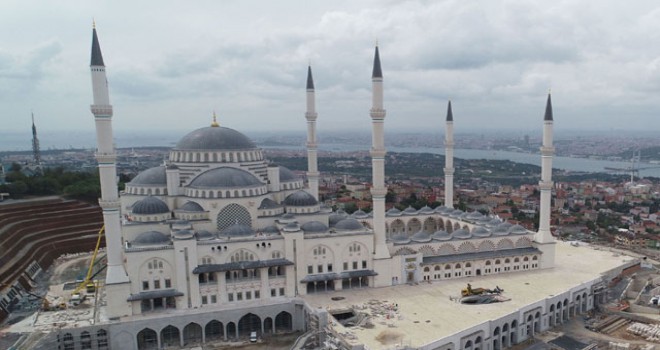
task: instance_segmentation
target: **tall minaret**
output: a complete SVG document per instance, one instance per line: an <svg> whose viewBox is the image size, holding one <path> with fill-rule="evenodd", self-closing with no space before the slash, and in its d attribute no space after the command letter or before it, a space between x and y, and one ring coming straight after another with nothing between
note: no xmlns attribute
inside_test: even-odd
<svg viewBox="0 0 660 350"><path fill-rule="evenodd" d="M445 166L444 170L445 178L445 201L444 205L449 208L454 208L454 191L453 178L454 174L453 153L454 149L453 132L453 116L451 104L449 100L448 105L446 118L445 137Z"/></svg>
<svg viewBox="0 0 660 350"><path fill-rule="evenodd" d="M41 165L41 161L40 150L39 141L37 135L37 131L34 119L34 113L32 113L32 136L33 136L32 140L33 156L35 164L35 165L39 166Z"/></svg>
<svg viewBox="0 0 660 350"><path fill-rule="evenodd" d="M118 300L111 295L112 285L118 285L130 282L123 265L120 217L120 204L117 186L116 156L113 144L112 118L113 110L109 100L109 94L105 68L95 26L94 25L90 67L91 69L93 96L93 102L91 109L95 119L97 142L96 158L98 162L101 186L101 196L99 203L103 211L107 257L106 292L109 296L107 309L110 317L122 315L122 305L126 305L126 295L120 295Z"/></svg>
<svg viewBox="0 0 660 350"><path fill-rule="evenodd" d="M307 147L308 169L307 175L310 194L311 194L319 201L318 191L319 179L317 156L316 122L317 116L315 105L315 90L312 75L311 66L308 66L307 82L306 89L306 109L305 117L307 121Z"/></svg>
<svg viewBox="0 0 660 350"><path fill-rule="evenodd" d="M386 151L384 145L384 120L387 112L383 109L383 78L378 46L376 46L373 66L372 79L372 107L370 111L370 115L372 120L372 147L370 152L372 159L372 179L373 185L371 191L373 203L374 259L384 259L390 257L386 243L385 220L385 198L387 193L387 189L384 182L385 173L384 168L385 157Z"/></svg>
<svg viewBox="0 0 660 350"><path fill-rule="evenodd" d="M550 92L548 95L544 118L543 139L542 147L540 149L542 157L542 168L541 181L539 182L540 194L540 208L539 229L534 237L534 241L539 249L543 252L542 257L541 268L548 268L554 266L554 248L555 240L550 231L551 209L551 193L553 185L552 178L552 162L554 153L553 140L553 115Z"/></svg>

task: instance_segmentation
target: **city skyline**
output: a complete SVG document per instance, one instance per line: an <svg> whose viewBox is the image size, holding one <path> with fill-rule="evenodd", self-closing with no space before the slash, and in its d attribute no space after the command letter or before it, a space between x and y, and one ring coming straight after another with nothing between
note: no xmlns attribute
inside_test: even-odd
<svg viewBox="0 0 660 350"><path fill-rule="evenodd" d="M0 6L3 27L0 51L0 117L4 131L22 131L30 128L30 110L34 110L37 127L43 133L74 129L92 130L94 120L85 107L91 102L90 83L83 59L88 51L92 18L96 18L100 39L104 44L109 83L118 129L151 130L191 130L208 124L215 109L221 125L240 130L304 131L304 92L307 64L311 62L317 93L319 130L369 130L370 68L374 43L379 42L386 88L387 130L443 129L443 116L447 100L452 99L457 132L478 129L534 129L542 115L546 92L552 87L557 129L651 129L660 104L655 97L660 86L660 49L648 44L660 35L660 7L650 2L636 2L633 6L611 2L568 2L556 4L517 2L367 2L304 3L200 2L191 5L148 2L119 4L75 2L56 6L34 2L6 2Z"/></svg>

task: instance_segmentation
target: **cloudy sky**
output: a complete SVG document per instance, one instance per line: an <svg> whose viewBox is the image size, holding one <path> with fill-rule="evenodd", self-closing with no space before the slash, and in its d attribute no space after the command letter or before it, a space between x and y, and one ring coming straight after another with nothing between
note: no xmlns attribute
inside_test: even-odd
<svg viewBox="0 0 660 350"><path fill-rule="evenodd" d="M34 110L41 132L93 129L89 64L92 18L96 20L115 110L114 129L188 130L207 125L215 109L222 125L245 131L304 130L306 65L311 62L315 79L320 130L358 129L369 131L370 79L374 43L379 42L385 81L386 130L442 128L448 98L453 102L456 129L540 129L547 89L552 89L557 129L660 129L660 3L656 1L461 1L167 1L62 1L4 0L0 2L0 131L24 130L30 126L30 110Z"/></svg>

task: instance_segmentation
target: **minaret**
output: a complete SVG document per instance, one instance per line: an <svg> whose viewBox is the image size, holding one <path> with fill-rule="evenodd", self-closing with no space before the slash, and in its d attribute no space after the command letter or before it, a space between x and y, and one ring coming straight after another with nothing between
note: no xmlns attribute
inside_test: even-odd
<svg viewBox="0 0 660 350"><path fill-rule="evenodd" d="M123 316L126 302L126 295L119 295L115 298L110 295L119 294L111 292L118 290L111 285L119 285L130 282L123 264L120 218L120 204L117 186L116 157L113 142L112 120L113 110L109 100L109 94L104 63L95 27L94 25L90 65L92 78L93 100L91 111L95 119L97 142L96 158L98 162L101 186L101 196L99 203L102 209L105 228L105 235L107 255L106 294L110 296L108 300L108 313L110 317Z"/></svg>
<svg viewBox="0 0 660 350"><path fill-rule="evenodd" d="M305 117L307 121L307 147L308 169L307 175L308 181L309 191L318 201L319 199L318 193L319 179L317 156L316 122L317 116L315 108L315 90L312 75L311 66L308 66L307 82L306 89L306 110Z"/></svg>
<svg viewBox="0 0 660 350"><path fill-rule="evenodd" d="M552 162L554 153L553 140L553 114L550 94L548 94L544 118L543 139L542 147L540 149L542 157L542 166L541 181L539 182L540 194L540 208L539 229L534 237L534 241L542 252L541 268L548 268L554 266L554 249L555 240L550 231L551 209L551 193L553 185L552 178Z"/></svg>
<svg viewBox="0 0 660 350"><path fill-rule="evenodd" d="M383 78L378 46L376 46L373 66L372 79L372 107L370 111L370 115L372 120L372 147L370 152L372 159L372 180L373 184L371 191L373 206L374 255L374 259L385 259L390 257L386 243L385 220L385 198L387 193L387 189L384 182L385 173L384 168L385 157L386 151L384 145L384 120L387 112L383 109Z"/></svg>
<svg viewBox="0 0 660 350"><path fill-rule="evenodd" d="M445 166L444 170L445 178L445 201L444 205L449 208L454 208L454 191L453 178L454 174L453 153L454 149L453 134L453 116L451 104L449 100L448 105L446 118L445 137Z"/></svg>
<svg viewBox="0 0 660 350"><path fill-rule="evenodd" d="M33 136L32 140L33 156L36 167L41 165L40 149L39 142L37 135L37 131L34 119L34 113L32 113L32 136Z"/></svg>

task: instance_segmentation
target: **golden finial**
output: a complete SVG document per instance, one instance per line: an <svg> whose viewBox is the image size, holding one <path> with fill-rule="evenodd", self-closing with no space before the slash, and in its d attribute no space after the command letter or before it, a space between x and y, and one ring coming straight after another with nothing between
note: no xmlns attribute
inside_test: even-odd
<svg viewBox="0 0 660 350"><path fill-rule="evenodd" d="M95 19L93 17L93 29L97 28L96 27L95 23Z"/></svg>
<svg viewBox="0 0 660 350"><path fill-rule="evenodd" d="M217 118L216 113L217 112L213 111L213 120L211 124L211 127L218 127L220 126L218 122L217 123Z"/></svg>
<svg viewBox="0 0 660 350"><path fill-rule="evenodd" d="M548 88L548 94L551 94L551 88Z"/></svg>
<svg viewBox="0 0 660 350"><path fill-rule="evenodd" d="M377 48L379 44L378 39L376 39L375 44L375 45Z"/></svg>

